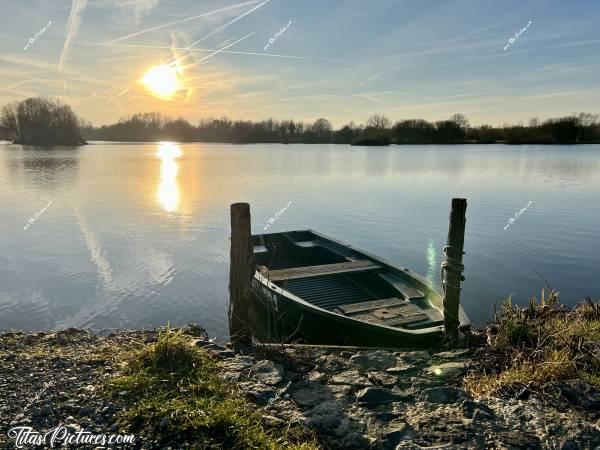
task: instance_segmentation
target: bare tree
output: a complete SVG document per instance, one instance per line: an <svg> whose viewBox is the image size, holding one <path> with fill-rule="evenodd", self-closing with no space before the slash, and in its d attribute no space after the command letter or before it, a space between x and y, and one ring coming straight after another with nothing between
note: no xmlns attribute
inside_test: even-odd
<svg viewBox="0 0 600 450"><path fill-rule="evenodd" d="M376 114L368 118L366 125L368 128L372 128L378 131L382 131L387 130L391 127L391 122L388 118L380 114Z"/></svg>
<svg viewBox="0 0 600 450"><path fill-rule="evenodd" d="M456 123L461 128L466 131L469 127L470 126L469 122L467 118L464 114L460 113L455 113L450 119L451 121Z"/></svg>
<svg viewBox="0 0 600 450"><path fill-rule="evenodd" d="M15 143L38 145L78 145L84 143L79 131L79 120L68 105L64 105L57 100L52 100L42 97L29 98L20 102L4 106L0 115L0 122L15 138Z"/></svg>

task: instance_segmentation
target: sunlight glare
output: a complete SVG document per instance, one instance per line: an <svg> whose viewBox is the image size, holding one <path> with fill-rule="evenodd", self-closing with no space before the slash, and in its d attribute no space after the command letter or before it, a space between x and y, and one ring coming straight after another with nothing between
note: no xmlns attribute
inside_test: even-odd
<svg viewBox="0 0 600 450"><path fill-rule="evenodd" d="M179 168L176 159L183 155L179 146L175 144L166 142L160 144L159 149L156 155L161 161L161 179L157 194L158 201L165 211L172 212L178 209L180 202L180 193L177 178Z"/></svg>
<svg viewBox="0 0 600 450"><path fill-rule="evenodd" d="M141 80L141 82L155 97L166 100L171 99L176 92L182 88L179 73L176 65L159 65L150 68L144 75Z"/></svg>

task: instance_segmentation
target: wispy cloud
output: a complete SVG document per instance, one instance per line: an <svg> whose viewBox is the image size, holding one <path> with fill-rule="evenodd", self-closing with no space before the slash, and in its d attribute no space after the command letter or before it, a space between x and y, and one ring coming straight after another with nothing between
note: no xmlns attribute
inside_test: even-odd
<svg viewBox="0 0 600 450"><path fill-rule="evenodd" d="M62 72L62 69L70 48L71 42L78 32L81 22L81 16L87 5L87 0L72 0L72 5L66 28L66 37L60 57L59 64L59 72Z"/></svg>

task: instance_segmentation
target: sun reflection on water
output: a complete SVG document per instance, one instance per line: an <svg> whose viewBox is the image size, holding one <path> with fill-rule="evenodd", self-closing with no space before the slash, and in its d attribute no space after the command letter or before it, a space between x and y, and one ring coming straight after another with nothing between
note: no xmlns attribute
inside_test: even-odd
<svg viewBox="0 0 600 450"><path fill-rule="evenodd" d="M161 177L158 189L157 196L158 201L165 211L169 212L173 212L178 209L180 202L180 191L177 179L179 169L179 165L175 160L183 154L179 146L173 143L166 142L160 144L156 155L161 161L160 177Z"/></svg>
<svg viewBox="0 0 600 450"><path fill-rule="evenodd" d="M426 277L430 284L433 285L435 281L435 277L436 273L435 271L437 267L437 256L433 240L429 239L427 246L426 255L428 268Z"/></svg>

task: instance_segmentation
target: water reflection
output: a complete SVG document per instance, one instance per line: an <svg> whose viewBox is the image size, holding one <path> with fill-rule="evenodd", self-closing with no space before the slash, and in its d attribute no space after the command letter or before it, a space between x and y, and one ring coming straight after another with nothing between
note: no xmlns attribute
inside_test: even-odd
<svg viewBox="0 0 600 450"><path fill-rule="evenodd" d="M180 204L180 191L177 179L179 168L176 159L183 155L179 145L166 142L159 145L159 149L156 155L161 161L160 181L157 194L158 201L165 211L170 212L176 211Z"/></svg>
<svg viewBox="0 0 600 450"><path fill-rule="evenodd" d="M51 148L10 145L6 147L12 151L6 153L4 158L10 183L16 186L26 183L31 189L44 192L67 189L76 182L79 176L80 147L57 147Z"/></svg>
<svg viewBox="0 0 600 450"><path fill-rule="evenodd" d="M427 264L428 268L426 277L430 284L431 285L435 285L435 280L437 265L437 256L435 247L433 239L429 239L426 252Z"/></svg>

